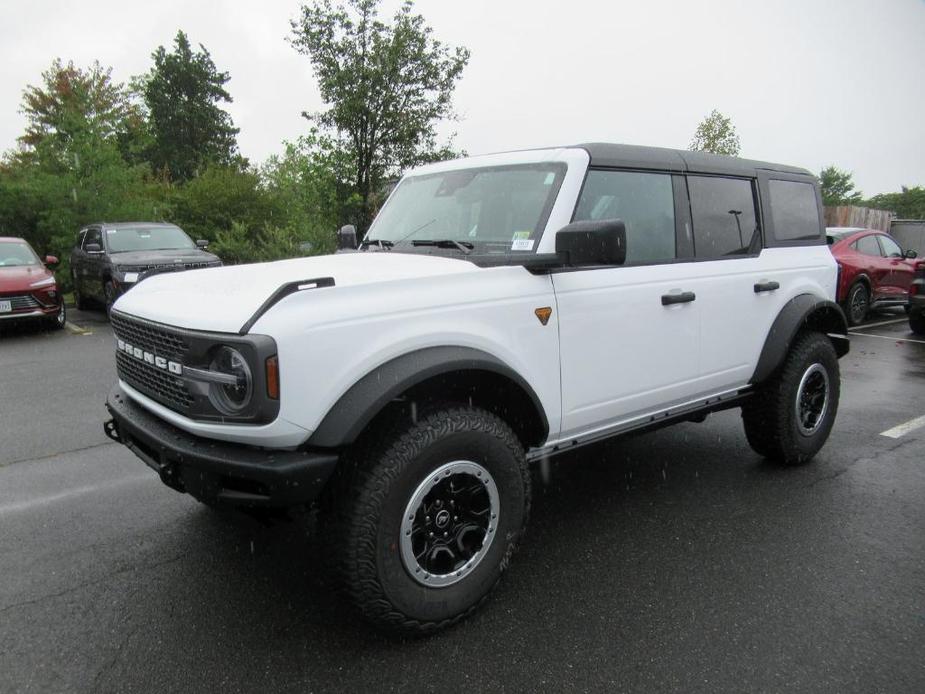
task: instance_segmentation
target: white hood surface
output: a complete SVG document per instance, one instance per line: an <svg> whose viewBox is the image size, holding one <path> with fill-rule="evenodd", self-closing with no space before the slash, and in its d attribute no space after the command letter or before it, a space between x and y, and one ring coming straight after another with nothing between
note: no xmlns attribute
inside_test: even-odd
<svg viewBox="0 0 925 694"><path fill-rule="evenodd" d="M114 310L165 324L199 330L221 332L237 332L278 288L286 283L328 277L334 277L335 287L320 289L316 291L335 291L340 287L421 278L455 273L476 272L480 269L468 261L444 257L390 252L358 252L293 259L273 262L203 269L155 275L141 282L118 300Z"/></svg>

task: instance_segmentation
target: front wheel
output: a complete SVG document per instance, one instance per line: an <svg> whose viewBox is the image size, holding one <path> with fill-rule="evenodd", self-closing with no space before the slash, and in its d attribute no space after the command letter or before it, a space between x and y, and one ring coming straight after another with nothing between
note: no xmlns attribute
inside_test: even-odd
<svg viewBox="0 0 925 694"><path fill-rule="evenodd" d="M117 298L118 298L116 289L112 281L105 281L103 288L105 303L105 308L107 315L109 314Z"/></svg>
<svg viewBox="0 0 925 694"><path fill-rule="evenodd" d="M47 319L49 328L59 330L64 328L67 319L65 302L62 299L57 313L51 318Z"/></svg>
<svg viewBox="0 0 925 694"><path fill-rule="evenodd" d="M480 408L448 406L397 427L387 436L375 437L347 457L352 470L334 501L331 546L346 594L368 620L391 631L414 634L433 631L454 624L478 609L506 568L526 525L530 501L530 480L522 445L505 421Z"/></svg>
<svg viewBox="0 0 925 694"><path fill-rule="evenodd" d="M830 340L820 333L808 332L798 336L777 373L757 391L743 407L742 416L747 439L753 450L768 458L788 464L798 464L810 460L824 444L828 437L836 416L840 392L840 380L837 356Z"/></svg>

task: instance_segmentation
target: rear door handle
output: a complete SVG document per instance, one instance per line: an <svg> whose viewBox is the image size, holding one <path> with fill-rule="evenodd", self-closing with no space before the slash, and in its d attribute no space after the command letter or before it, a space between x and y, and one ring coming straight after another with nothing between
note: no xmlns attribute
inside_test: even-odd
<svg viewBox="0 0 925 694"><path fill-rule="evenodd" d="M767 282L762 282L754 284L754 292L759 293L777 290L780 286L778 282L774 281L769 281Z"/></svg>
<svg viewBox="0 0 925 694"><path fill-rule="evenodd" d="M694 292L681 292L679 293L673 293L662 295L661 300L663 306L668 306L668 305L692 302L695 300L696 296Z"/></svg>

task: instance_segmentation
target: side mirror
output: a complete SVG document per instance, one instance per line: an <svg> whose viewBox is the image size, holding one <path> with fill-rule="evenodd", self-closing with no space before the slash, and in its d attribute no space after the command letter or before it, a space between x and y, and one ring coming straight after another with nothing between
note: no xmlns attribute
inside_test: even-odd
<svg viewBox="0 0 925 694"><path fill-rule="evenodd" d="M555 253L560 255L567 266L610 265L623 265L626 257L626 237L625 226L622 220L575 221L556 232Z"/></svg>
<svg viewBox="0 0 925 694"><path fill-rule="evenodd" d="M88 243L84 249L88 254L102 253L102 248L100 244L96 243Z"/></svg>
<svg viewBox="0 0 925 694"><path fill-rule="evenodd" d="M45 264L49 266L53 266L59 264L59 259L55 256L51 255L47 255L44 260Z"/></svg>
<svg viewBox="0 0 925 694"><path fill-rule="evenodd" d="M197 247L201 249L206 249L209 245L209 240L200 239L195 242Z"/></svg>
<svg viewBox="0 0 925 694"><path fill-rule="evenodd" d="M337 233L337 252L347 252L356 250L357 246L357 235L355 225L343 225Z"/></svg>
<svg viewBox="0 0 925 694"><path fill-rule="evenodd" d="M907 249L909 250L904 251L903 256L904 258L909 259L913 259L917 257L918 255L916 251L911 249Z"/></svg>

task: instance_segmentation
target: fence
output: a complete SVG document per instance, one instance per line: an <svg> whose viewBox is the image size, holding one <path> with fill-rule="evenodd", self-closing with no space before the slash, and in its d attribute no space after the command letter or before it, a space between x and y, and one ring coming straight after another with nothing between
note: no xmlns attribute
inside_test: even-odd
<svg viewBox="0 0 925 694"><path fill-rule="evenodd" d="M925 220L893 220L891 227L890 232L901 246L906 250L911 249L917 252L919 257L925 258Z"/></svg>
<svg viewBox="0 0 925 694"><path fill-rule="evenodd" d="M894 214L889 211L856 206L824 207L824 216L826 227L853 227L889 231Z"/></svg>

